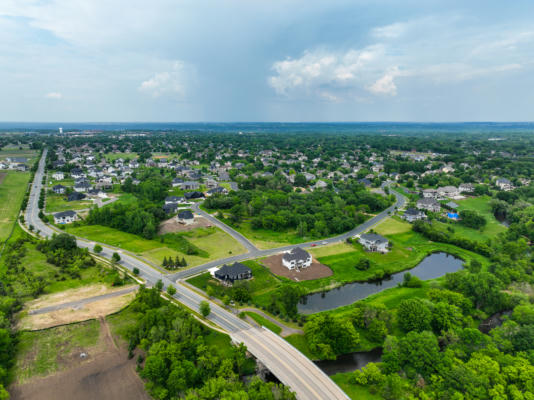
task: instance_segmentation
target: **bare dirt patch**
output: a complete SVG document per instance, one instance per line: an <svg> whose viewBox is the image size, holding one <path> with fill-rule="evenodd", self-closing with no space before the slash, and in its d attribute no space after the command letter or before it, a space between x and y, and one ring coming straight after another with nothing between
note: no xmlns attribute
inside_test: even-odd
<svg viewBox="0 0 534 400"><path fill-rule="evenodd" d="M42 314L25 315L18 323L18 329L29 330L38 330L71 323L85 321L92 319L109 315L120 310L130 303L135 297L135 292L126 294L81 305L49 312Z"/></svg>
<svg viewBox="0 0 534 400"><path fill-rule="evenodd" d="M169 233L190 231L202 227L210 227L214 225L211 222L203 217L199 216L195 216L194 223L187 225L182 224L178 222L176 218L174 217L162 222L159 227L159 234L164 234Z"/></svg>
<svg viewBox="0 0 534 400"><path fill-rule="evenodd" d="M125 291L129 289L134 289L137 285L131 285L115 288L111 288L104 285L90 285L80 288L67 290L62 292L44 296L28 303L17 325L17 329L30 330L38 330L71 323L84 321L101 317L111 314L123 308L132 301L135 296L135 291L123 294L116 293ZM29 313L52 307L58 307L47 312L35 314ZM110 296L107 298L90 300L96 296ZM69 307L61 307L67 303ZM81 302L78 304L70 304L74 302ZM115 292L117 296L111 297Z"/></svg>
<svg viewBox="0 0 534 400"><path fill-rule="evenodd" d="M131 286L111 287L101 284L94 284L74 289L71 289L56 293L42 296L35 300L30 301L26 305L26 310L34 310L63 303L85 299L91 297L107 294L123 290Z"/></svg>
<svg viewBox="0 0 534 400"><path fill-rule="evenodd" d="M333 274L332 270L327 266L318 262L316 259L312 259L312 263L309 267L298 270L288 270L282 263L282 258L283 254L276 255L273 255L261 261L273 274L288 278L296 282L300 281L311 280L327 277Z"/></svg>
<svg viewBox="0 0 534 400"><path fill-rule="evenodd" d="M0 184L2 184L6 176L7 176L7 172L0 172Z"/></svg>
<svg viewBox="0 0 534 400"><path fill-rule="evenodd" d="M89 400L97 399L102 400L149 400L150 396L145 392L143 383L135 371L135 357L128 361L128 351L118 348L112 338L106 321L102 318L100 322L100 341L97 347L89 349L77 349L71 354L66 356L63 364L64 370L51 376L32 379L23 384L15 384L10 388L11 400L49 400L66 399ZM87 352L87 357L82 359L79 355L81 351Z"/></svg>

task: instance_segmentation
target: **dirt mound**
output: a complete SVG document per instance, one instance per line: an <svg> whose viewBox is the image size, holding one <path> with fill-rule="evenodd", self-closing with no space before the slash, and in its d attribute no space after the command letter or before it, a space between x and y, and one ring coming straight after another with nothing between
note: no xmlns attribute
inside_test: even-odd
<svg viewBox="0 0 534 400"><path fill-rule="evenodd" d="M277 254L279 255L274 255L262 260L263 264L268 267L273 274L285 277L297 282L299 281L312 280L327 277L333 274L332 270L327 266L318 262L317 260L313 259L312 263L309 267L298 270L290 270L282 265L282 258L283 254Z"/></svg>
<svg viewBox="0 0 534 400"><path fill-rule="evenodd" d="M168 233L181 232L190 231L197 228L204 227L208 227L213 226L210 221L202 217L195 215L194 223L187 225L182 224L177 221L176 216L162 222L159 226L159 230L158 234L162 235Z"/></svg>

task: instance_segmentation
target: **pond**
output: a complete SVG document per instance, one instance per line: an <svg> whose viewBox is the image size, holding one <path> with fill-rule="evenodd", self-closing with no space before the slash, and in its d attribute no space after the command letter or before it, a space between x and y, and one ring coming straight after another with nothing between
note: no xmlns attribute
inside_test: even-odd
<svg viewBox="0 0 534 400"><path fill-rule="evenodd" d="M382 348L377 348L367 352L356 352L338 356L336 360L329 360L315 361L315 364L325 373L330 376L338 373L351 372L364 367L370 362L374 362L376 363L381 361L382 352Z"/></svg>
<svg viewBox="0 0 534 400"><path fill-rule="evenodd" d="M333 309L350 304L386 289L394 287L403 282L403 276L407 272L423 280L435 279L449 273L457 271L462 268L463 260L452 255L442 252L430 254L424 259L414 268L394 274L380 281L366 282L357 282L344 285L338 288L323 292L314 293L303 297L298 307L299 313L306 314L310 314Z"/></svg>

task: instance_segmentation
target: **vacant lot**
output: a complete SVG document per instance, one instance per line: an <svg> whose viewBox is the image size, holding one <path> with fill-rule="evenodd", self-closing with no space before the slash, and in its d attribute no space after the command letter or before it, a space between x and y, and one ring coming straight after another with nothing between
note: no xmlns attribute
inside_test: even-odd
<svg viewBox="0 0 534 400"><path fill-rule="evenodd" d="M12 399L19 400L94 399L104 400L121 399L147 400L151 398L146 394L142 382L135 371L135 359L128 360L127 351L116 346L106 321L101 318L100 322L95 320L34 332L22 332L15 372L16 383L10 388ZM87 357L79 357L83 352Z"/></svg>
<svg viewBox="0 0 534 400"><path fill-rule="evenodd" d="M278 254L266 258L261 262L268 267L273 274L285 277L296 282L317 279L327 277L333 274L332 270L327 266L320 263L316 260L312 260L312 263L309 267L298 270L290 270L282 265L282 254Z"/></svg>
<svg viewBox="0 0 534 400"><path fill-rule="evenodd" d="M133 285L118 287L110 287L100 284L97 284L43 296L33 301L28 302L25 307L23 316L18 324L18 329L29 330L37 330L103 317L118 311L123 308L132 301L135 296L135 292L130 290L137 286ZM51 311L43 313L33 314L31 313L42 309ZM121 294L114 296L117 292L121 293L126 291L130 292ZM105 298L100 299L96 296L110 296ZM57 307L57 309L49 309L52 307Z"/></svg>
<svg viewBox="0 0 534 400"><path fill-rule="evenodd" d="M5 241L8 237L18 216L22 201L27 188L30 176L30 172L7 171L4 175L3 181L0 185L0 243Z"/></svg>
<svg viewBox="0 0 534 400"><path fill-rule="evenodd" d="M67 201L65 195L47 194L46 199L46 204L45 211L51 213L70 210L79 210L91 208L93 204L92 200L87 200Z"/></svg>
<svg viewBox="0 0 534 400"><path fill-rule="evenodd" d="M229 235L217 228L199 228L187 232L166 234L151 240L145 239L137 235L126 233L109 227L97 225L86 225L77 227L67 227L68 233L128 250L156 264L161 265L164 257L184 257L189 267L202 264L217 259L231 255L241 254L246 251L244 247ZM197 249L197 254L187 254L187 250L191 245Z"/></svg>

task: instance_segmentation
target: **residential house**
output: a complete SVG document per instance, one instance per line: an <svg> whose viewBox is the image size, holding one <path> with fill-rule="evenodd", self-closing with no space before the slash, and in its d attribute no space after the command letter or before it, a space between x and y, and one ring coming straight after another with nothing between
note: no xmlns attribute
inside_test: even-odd
<svg viewBox="0 0 534 400"><path fill-rule="evenodd" d="M167 196L165 199L165 204L178 204L183 203L185 202L185 198L180 196Z"/></svg>
<svg viewBox="0 0 534 400"><path fill-rule="evenodd" d="M71 170L71 176L75 179L83 178L85 175L81 169L75 168Z"/></svg>
<svg viewBox="0 0 534 400"><path fill-rule="evenodd" d="M499 189L504 191L508 191L513 190L514 187L513 186L510 180L509 180L505 178L500 178L496 180L496 184Z"/></svg>
<svg viewBox="0 0 534 400"><path fill-rule="evenodd" d="M166 214L171 214L175 213L178 209L178 203L165 203L163 206L163 210L164 210Z"/></svg>
<svg viewBox="0 0 534 400"><path fill-rule="evenodd" d="M54 223L59 224L66 224L71 223L77 220L77 215L76 211L68 210L66 211L56 213L53 215L54 219Z"/></svg>
<svg viewBox="0 0 534 400"><path fill-rule="evenodd" d="M186 181L180 184L180 188L183 190L197 190L201 187L200 186L199 182L195 181Z"/></svg>
<svg viewBox="0 0 534 400"><path fill-rule="evenodd" d="M195 191L191 192L188 192L184 193L184 196L186 200L203 198L204 196L205 195L201 192Z"/></svg>
<svg viewBox="0 0 534 400"><path fill-rule="evenodd" d="M207 196L211 196L215 194L227 194L228 192L228 190L226 188L222 187L215 187L215 188L208 190L206 193Z"/></svg>
<svg viewBox="0 0 534 400"><path fill-rule="evenodd" d="M233 283L234 281L239 280L249 279L252 277L252 273L251 269L240 263L236 262L230 266L225 264L225 265L216 271L215 270L214 276L221 281Z"/></svg>
<svg viewBox="0 0 534 400"><path fill-rule="evenodd" d="M177 177L172 180L172 187L178 187L184 182L181 178L177 178Z"/></svg>
<svg viewBox="0 0 534 400"><path fill-rule="evenodd" d="M87 192L91 187L91 185L87 182L79 182L74 185L74 191L81 193Z"/></svg>
<svg viewBox="0 0 534 400"><path fill-rule="evenodd" d="M433 212L439 212L441 208L440 203L438 202L433 198L422 198L417 201L416 206L419 209L427 210Z"/></svg>
<svg viewBox="0 0 534 400"><path fill-rule="evenodd" d="M420 210L413 208L409 208L403 213L405 214L401 217L405 220L410 223L415 221L418 220L426 219L426 214Z"/></svg>
<svg viewBox="0 0 534 400"><path fill-rule="evenodd" d="M423 198L427 198L434 199L438 198L438 194L437 190L433 189L424 189L422 192L422 194Z"/></svg>
<svg viewBox="0 0 534 400"><path fill-rule="evenodd" d="M63 180L65 177L64 173L60 171L59 171L52 173L52 177L56 180Z"/></svg>
<svg viewBox="0 0 534 400"><path fill-rule="evenodd" d="M453 198L459 195L460 193L459 189L453 186L444 186L446 187L441 187L437 189L438 196L442 198Z"/></svg>
<svg viewBox="0 0 534 400"><path fill-rule="evenodd" d="M312 263L312 256L306 251L299 247L295 247L288 252L284 253L282 257L282 264L290 270L297 269L305 268L309 267Z"/></svg>
<svg viewBox="0 0 534 400"><path fill-rule="evenodd" d="M66 187L62 185L55 185L54 187L53 185L52 191L57 194L64 194L66 191Z"/></svg>
<svg viewBox="0 0 534 400"><path fill-rule="evenodd" d="M77 192L72 192L74 193L69 194L67 200L68 201L74 201L83 200L86 196L85 194Z"/></svg>
<svg viewBox="0 0 534 400"><path fill-rule="evenodd" d="M368 233L366 234L361 234L358 240L367 251L384 253L388 252L389 240L380 235L372 233Z"/></svg>
<svg viewBox="0 0 534 400"><path fill-rule="evenodd" d="M461 193L465 193L465 192L469 193L473 193L475 189L474 184L470 183L463 183L459 185L459 192Z"/></svg>
<svg viewBox="0 0 534 400"><path fill-rule="evenodd" d="M318 180L313 187L314 190L323 189L327 188L328 184L322 180Z"/></svg>
<svg viewBox="0 0 534 400"><path fill-rule="evenodd" d="M185 225L189 225L193 223L194 223L194 217L193 213L189 210L185 210L178 213L177 218L178 222Z"/></svg>

